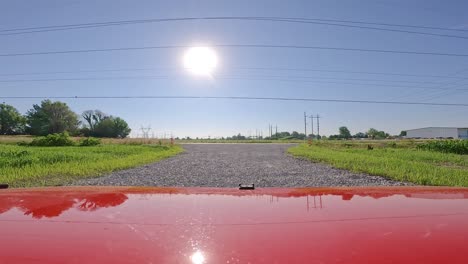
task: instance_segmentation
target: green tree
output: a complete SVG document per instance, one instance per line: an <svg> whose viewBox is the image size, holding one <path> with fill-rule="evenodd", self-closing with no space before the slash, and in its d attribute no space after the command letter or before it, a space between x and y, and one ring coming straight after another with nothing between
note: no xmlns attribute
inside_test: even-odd
<svg viewBox="0 0 468 264"><path fill-rule="evenodd" d="M114 119L113 117L114 127L114 131L115 135L119 138L124 138L128 136L130 134L131 130L128 125L126 121L119 117L115 117Z"/></svg>
<svg viewBox="0 0 468 264"><path fill-rule="evenodd" d="M339 136L342 138L347 139L351 138L351 133L347 127L345 126L343 126L339 128Z"/></svg>
<svg viewBox="0 0 468 264"><path fill-rule="evenodd" d="M103 112L99 110L87 110L82 113L82 117L85 121L85 125L80 132L86 136L103 137L123 138L127 137L131 131L126 121L121 118L108 115Z"/></svg>
<svg viewBox="0 0 468 264"><path fill-rule="evenodd" d="M378 131L377 129L371 128L370 128L367 133L369 137L369 138L376 139L383 139L388 137L389 135L389 134L383 131Z"/></svg>
<svg viewBox="0 0 468 264"><path fill-rule="evenodd" d="M401 131L399 136L401 137L406 136L407 136L407 131Z"/></svg>
<svg viewBox="0 0 468 264"><path fill-rule="evenodd" d="M128 125L126 121L118 117L108 116L110 117L106 117L96 124L94 128L90 135L97 137L103 137L124 138L130 134L131 130Z"/></svg>
<svg viewBox="0 0 468 264"><path fill-rule="evenodd" d="M236 135L232 136L232 139L235 140L244 140L247 138L239 133L237 134L239 135Z"/></svg>
<svg viewBox="0 0 468 264"><path fill-rule="evenodd" d="M367 138L368 136L367 134L362 132L359 132L357 133L352 137L357 138Z"/></svg>
<svg viewBox="0 0 468 264"><path fill-rule="evenodd" d="M301 138L300 137L299 133L297 131L293 131L291 134L291 137L297 139Z"/></svg>
<svg viewBox="0 0 468 264"><path fill-rule="evenodd" d="M90 131L94 130L94 127L105 118L108 117L106 114L99 110L86 110L88 111L84 111L82 114L83 119L85 120L88 127Z"/></svg>
<svg viewBox="0 0 468 264"><path fill-rule="evenodd" d="M13 106L2 103L0 106L0 135L10 135L21 134L25 132L25 128L26 120Z"/></svg>
<svg viewBox="0 0 468 264"><path fill-rule="evenodd" d="M370 128L367 133L369 137L373 139L377 137L379 131L377 129L371 128Z"/></svg>
<svg viewBox="0 0 468 264"><path fill-rule="evenodd" d="M281 132L279 132L274 134L273 137L277 139L280 138L278 139L287 138L291 136L291 134L289 132L285 131Z"/></svg>
<svg viewBox="0 0 468 264"><path fill-rule="evenodd" d="M53 102L49 100L43 100L40 105L33 105L33 108L28 111L26 116L27 120L27 129L30 134L35 135L46 135L54 133L61 133L66 131L72 134L76 132L80 123L76 114L69 108L67 104L59 101Z"/></svg>

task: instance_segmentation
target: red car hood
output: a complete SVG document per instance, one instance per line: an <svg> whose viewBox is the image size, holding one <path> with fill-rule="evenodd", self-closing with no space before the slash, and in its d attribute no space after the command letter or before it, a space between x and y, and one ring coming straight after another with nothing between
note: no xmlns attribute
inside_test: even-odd
<svg viewBox="0 0 468 264"><path fill-rule="evenodd" d="M401 188L320 188L240 190L232 189L182 188L77 187L62 188L52 188L0 190L0 263L238 263L468 263L468 189L407 187Z"/></svg>

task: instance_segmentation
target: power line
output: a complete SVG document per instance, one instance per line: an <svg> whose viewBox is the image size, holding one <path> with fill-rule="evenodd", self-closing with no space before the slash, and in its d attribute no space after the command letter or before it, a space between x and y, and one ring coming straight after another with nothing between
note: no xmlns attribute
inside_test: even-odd
<svg viewBox="0 0 468 264"><path fill-rule="evenodd" d="M0 76L15 76L36 75L45 75L60 74L81 73L86 73L107 72L115 72L136 71L141 71L158 70L162 70L166 69L167 70L171 69L173 70L177 68L127 68L123 68L121 69L105 69L87 70L65 71L57 71L39 72L35 72L13 73L0 73Z"/></svg>
<svg viewBox="0 0 468 264"><path fill-rule="evenodd" d="M448 75L439 75L417 74L400 73L382 72L357 71L335 70L328 70L308 68L295 68L273 67L239 67L235 66L233 67L229 67L229 69L234 70L240 70L269 71L283 71L306 72L322 72L335 73L358 74L393 76L420 77L428 78L467 79L467 77L455 77ZM57 71L35 72L0 73L0 76L13 76L36 75L68 74L73 73L89 73L104 72L147 71L174 71L182 69L178 67L160 67L158 68L126 68L104 69L85 70L65 71Z"/></svg>
<svg viewBox="0 0 468 264"><path fill-rule="evenodd" d="M395 73L383 72L355 71L333 70L314 69L308 68L293 68L271 67L235 67L232 69L237 69L244 70L242 69L251 70L265 70L288 71L307 71L320 72L341 73L360 74L379 75L400 76L417 77L421 77L442 78L449 78L460 79L460 77L453 77L445 75L437 75L417 74Z"/></svg>
<svg viewBox="0 0 468 264"><path fill-rule="evenodd" d="M408 51L398 50L367 49L357 48L332 47L324 46L313 46L291 45L256 44L215 44L210 47L227 48L262 48L285 49L323 50L343 51L360 52L382 53L395 54L422 55L442 56L459 57L468 57L468 54L447 53L433 52ZM155 46L133 47L112 48L94 49L73 50L55 51L27 52L29 53L12 53L0 54L0 57L31 56L34 55L48 55L59 54L82 53L107 52L120 51L140 50L161 49L172 49L189 48L189 45L165 45L161 46Z"/></svg>
<svg viewBox="0 0 468 264"><path fill-rule="evenodd" d="M159 22L191 20L263 20L284 20L307 21L313 21L332 22L343 23L362 24L395 27L414 28L423 29L438 30L460 32L468 32L466 29L459 29L439 27L402 24L383 23L363 21L349 20L324 19L320 18L289 17L278 17L244 16L216 16L212 17L188 17L166 18L156 18L132 20L123 20L99 22L82 23L72 24L55 25L35 27L26 27L0 30L0 32L25 31L26 30L52 29L57 28L69 28L85 26L114 25L114 24L119 25L124 23L128 24L133 23L146 23Z"/></svg>
<svg viewBox="0 0 468 264"><path fill-rule="evenodd" d="M371 22L366 21L346 20L326 19L318 18L314 18L294 17L270 17L268 18L285 19L290 19L310 21L325 21L329 22L348 23L362 24L373 25L385 26L394 27L415 28L423 29L438 30L450 31L461 32L468 32L468 30L464 29L444 28L444 27L422 26L418 25L402 24L387 23Z"/></svg>
<svg viewBox="0 0 468 264"><path fill-rule="evenodd" d="M370 22L343 20L308 18L280 17L228 17L189 17L167 18L159 18L132 20L109 21L105 22L86 23L48 26L17 28L0 30L0 32L7 32L5 33L0 33L0 35L14 35L36 33L56 31L63 31L79 29L126 25L148 23L172 22L181 21L219 20L234 20L257 21L279 22L323 25L332 26L354 28L394 32L444 37L466 39L468 39L466 36L453 35L415 31L367 26L353 25L351 24L371 25L376 26L395 27L412 28L450 31L465 32L465 30L461 30L446 28L422 26ZM344 24L336 24L338 23L346 23Z"/></svg>
<svg viewBox="0 0 468 264"><path fill-rule="evenodd" d="M292 101L315 102L323 102L346 103L354 103L377 104L385 104L408 105L416 105L439 106L455 106L468 107L468 104L460 103L440 103L418 102L390 101L364 100L333 99L304 98L278 97L260 97L238 96L0 96L1 99L215 99L238 100L257 100L280 101Z"/></svg>
<svg viewBox="0 0 468 264"><path fill-rule="evenodd" d="M444 85L445 88L450 88L448 92L446 91L441 93L437 93L435 96L434 94L428 98L425 98L424 101L428 101L445 96L451 95L459 92L455 89L452 88L459 87L460 87L460 83L461 82L465 80L455 80L457 81L447 82ZM452 74L455 76L465 72L468 71L468 69L465 68L454 73ZM462 85L467 85L465 84L461 84Z"/></svg>
<svg viewBox="0 0 468 264"><path fill-rule="evenodd" d="M289 76L273 75L232 75L221 74L213 77L216 79L243 79L250 80L248 79L267 80L275 80L282 81L280 80L293 81L308 81L317 79L322 80L337 80L360 81L386 82L395 83L405 83L428 84L438 85L445 83L437 82L418 81L396 80L368 79L366 78L350 78L328 77L304 76L295 76L287 75ZM86 80L107 80L134 79L163 79L167 78L176 77L176 76L161 75L159 76L129 76L107 77L82 77L60 78L27 79L12 79L0 80L0 82L30 82L53 81L63 81ZM11 76L26 75L28 74L0 74L0 76ZM401 86L404 87L415 87L413 86ZM374 85L373 83L368 85ZM74 73L72 72L66 72L69 73ZM285 79L283 78L288 77Z"/></svg>
<svg viewBox="0 0 468 264"><path fill-rule="evenodd" d="M431 94L433 95L428 98L422 100L425 101L440 97L441 96L445 96L456 91L454 92L461 91L455 88L466 85L467 84L459 84L460 82L466 80L464 79L457 79L459 80L448 82L442 83L444 87L437 87L438 90L445 90L445 91L441 93L440 91L435 94ZM459 75L459 74L467 71L468 69L463 69L449 75L450 76L455 76ZM394 100L399 100L403 98L407 98L409 96L405 96L401 97L402 96L392 99ZM429 88L424 88L425 91ZM446 95L447 91L449 91L448 94L447 93ZM457 84L459 85L454 85Z"/></svg>
<svg viewBox="0 0 468 264"><path fill-rule="evenodd" d="M396 32L401 33L415 34L433 36L464 39L468 39L468 37L464 36L454 35L443 34L414 31L405 30L397 29L381 28L366 26L349 25L345 24L338 24L334 23L309 21L293 20L283 19L280 19L276 20L271 20L277 22L281 21L285 22L300 23L315 24L333 26L344 27L353 28L366 29L382 31Z"/></svg>
<svg viewBox="0 0 468 264"><path fill-rule="evenodd" d="M316 72L321 72L338 73L357 74L380 75L396 76L419 77L441 78L445 78L462 79L459 77L454 77L443 75L439 75L417 74L395 73L385 72L360 71L331 70L328 70L308 68L293 68L271 67L234 67L231 69L247 70L251 70L282 71L286 71L309 72L309 71Z"/></svg>
<svg viewBox="0 0 468 264"><path fill-rule="evenodd" d="M263 80L301 82L337 83L333 82L315 81L316 80L336 80L365 81L397 83L423 83L437 85L443 83L435 82L407 81L395 80L364 79L356 78L323 77L305 76L255 76L247 75L249 76L237 75L218 75L212 78L215 79L226 79L255 80ZM0 82L12 83L19 82L39 82L62 81L82 81L103 80L142 79L168 79L177 76L133 76L103 77L81 77L59 78L24 79L10 79L0 80ZM375 85L377 84L361 83L351 83L345 82L343 84L371 85ZM416 86L409 86L387 85L391 87L420 87ZM342 84L343 82L337 82Z"/></svg>
<svg viewBox="0 0 468 264"><path fill-rule="evenodd" d="M249 77L239 76L241 77L227 75L227 77L222 76L213 79L222 80L243 80L266 81L302 83L317 83L334 84L357 85L362 86L385 87L417 89L440 90L448 91L446 90L468 90L468 88L448 88L436 87L418 86L391 84L373 83L342 82L338 81L326 81L314 80L314 77L308 77L308 79L299 79L283 78L280 76L273 76ZM172 78L171 76L120 76L118 77L85 77L63 78L53 78L31 79L18 79L0 80L0 83L11 83L34 82L46 82L69 81L103 81L126 80L166 80ZM390 80L357 79L341 78L328 78L316 77L316 79L346 80L360 80L388 82L395 82ZM433 84L440 84L438 83L432 83Z"/></svg>

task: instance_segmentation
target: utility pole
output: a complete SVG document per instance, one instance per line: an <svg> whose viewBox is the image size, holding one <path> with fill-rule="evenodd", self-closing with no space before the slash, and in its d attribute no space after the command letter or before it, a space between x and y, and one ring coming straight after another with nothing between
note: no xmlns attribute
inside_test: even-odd
<svg viewBox="0 0 468 264"><path fill-rule="evenodd" d="M314 137L313 132L314 134L313 127L313 120L314 116L312 115L310 116L311 124L311 137L312 141Z"/></svg>
<svg viewBox="0 0 468 264"><path fill-rule="evenodd" d="M319 131L320 127L319 122L320 117L317 113L316 119L317 117L317 137L319 140L319 136L320 132Z"/></svg>
<svg viewBox="0 0 468 264"><path fill-rule="evenodd" d="M304 126L305 136L304 141L306 141L307 133L307 116L305 111L304 113Z"/></svg>

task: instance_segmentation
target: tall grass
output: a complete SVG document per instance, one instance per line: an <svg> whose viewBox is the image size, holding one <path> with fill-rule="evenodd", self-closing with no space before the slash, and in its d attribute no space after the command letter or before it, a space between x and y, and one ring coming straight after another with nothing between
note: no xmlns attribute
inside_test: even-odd
<svg viewBox="0 0 468 264"><path fill-rule="evenodd" d="M84 147L71 146L63 147L33 147L9 145L0 145L0 183L7 183L14 187L43 186L49 186L66 184L80 178L93 177L114 171L133 167L157 161L177 154L183 150L178 146L141 145L136 146L120 145L108 145Z"/></svg>
<svg viewBox="0 0 468 264"><path fill-rule="evenodd" d="M170 139L154 139L132 138L125 138L121 139L117 138L102 138L101 141L104 144L113 144L134 145L157 144L166 145L170 145L171 143ZM19 136L0 136L0 144L16 144L21 142L28 143L32 142L37 137L24 135ZM77 143L83 140L87 137L71 137L72 140Z"/></svg>
<svg viewBox="0 0 468 264"><path fill-rule="evenodd" d="M419 149L441 152L446 153L452 153L465 155L468 154L468 140L436 140L434 141L429 141L419 145L418 146Z"/></svg>
<svg viewBox="0 0 468 264"><path fill-rule="evenodd" d="M203 143L210 143L231 144L237 144L242 143L240 144L255 143L302 143L305 141L303 140L292 139L290 140L261 140L253 139L241 140L211 139L210 140L206 139L193 139L189 140L177 140L176 142L180 144Z"/></svg>
<svg viewBox="0 0 468 264"><path fill-rule="evenodd" d="M427 151L410 148L376 148L369 150L359 147L349 147L337 145L333 147L314 144L310 146L304 144L291 148L287 151L295 156L302 157L313 161L327 163L335 167L363 173L382 176L396 180L410 182L423 185L467 186L468 186L468 156Z"/></svg>

